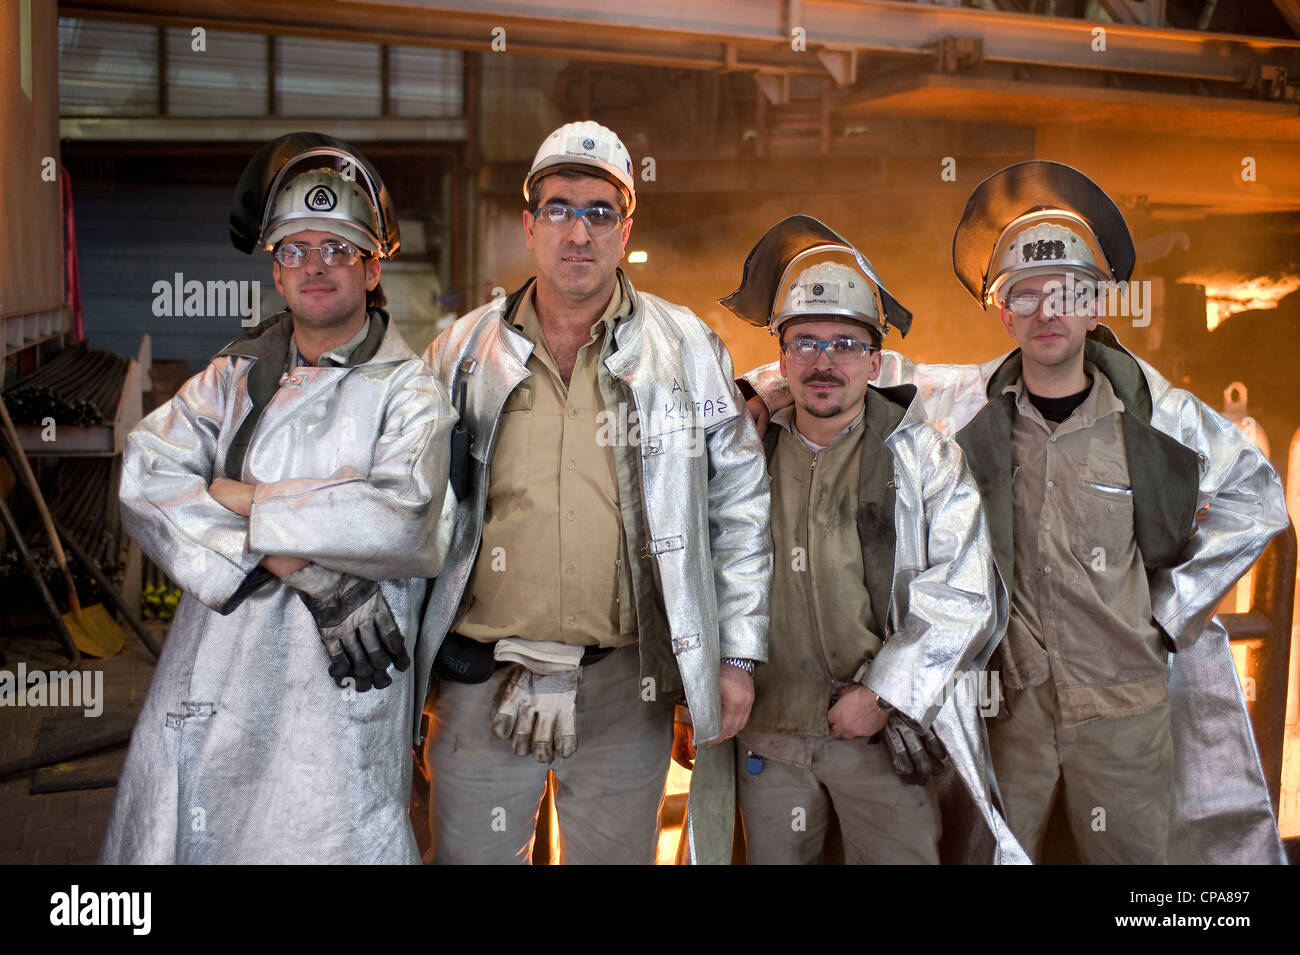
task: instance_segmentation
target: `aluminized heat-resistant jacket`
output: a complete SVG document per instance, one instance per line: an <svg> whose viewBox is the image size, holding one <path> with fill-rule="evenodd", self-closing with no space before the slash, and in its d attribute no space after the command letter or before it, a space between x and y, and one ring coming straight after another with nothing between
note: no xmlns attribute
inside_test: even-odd
<svg viewBox="0 0 1300 955"><path fill-rule="evenodd" d="M960 448L927 423L921 399L915 395L885 442L893 456L894 561L885 638L868 671L866 686L910 717L933 729L947 747L954 768L990 838L969 837L964 862L1022 864L1029 860L991 800L995 789L990 773L986 737L979 709L979 678L1007 625L1008 597L992 558L978 488L965 466ZM864 540L864 560L871 546ZM976 824L964 815L963 823Z"/></svg>
<svg viewBox="0 0 1300 955"><path fill-rule="evenodd" d="M444 390L382 313L370 312L385 330L353 367L298 367L281 377L248 447L241 480L258 485L250 519L229 512L207 492L210 481L223 474L235 431L250 410L249 375L258 362L287 362L289 317L231 345L167 404L146 417L128 438L120 493L125 526L142 549L185 591L134 735L100 858L111 863L419 863L407 812L415 672L395 673L392 686L357 694L334 685L314 620L296 593L274 580L223 615L236 591L265 555L299 556L336 571L377 580L413 653L424 580L440 571L437 522L447 487L449 434L456 418Z"/></svg>
<svg viewBox="0 0 1300 955"><path fill-rule="evenodd" d="M1169 863L1278 863L1285 859L1244 700L1229 649L1226 630L1212 614L1220 599L1288 522L1284 492L1274 468L1242 431L1189 393L1174 387L1147 363L1124 349L1099 325L1100 341L1088 341L1090 360L1100 361L1108 349L1133 365L1151 403L1150 427L1193 452L1199 460L1199 479L1195 492L1196 521L1173 561L1148 575L1154 618L1179 648L1171 657L1169 687L1174 754ZM1009 353L980 365L920 365L896 353L884 351L879 386L914 383L923 397L930 421L952 435L962 431L989 403L988 389L994 376L1016 353ZM775 364L745 376L773 408L787 402ZM1162 481L1151 493L1168 498Z"/></svg>
<svg viewBox="0 0 1300 955"><path fill-rule="evenodd" d="M722 657L766 660L769 588L772 569L768 482L761 444L734 382L730 357L719 338L688 309L635 290L620 272L626 301L635 302L631 317L616 324L613 349L603 360L616 401L627 409L625 439L613 443L623 525L632 548L634 590L658 589L668 633L699 743L714 739L721 733L719 670ZM423 624L417 671L426 681L439 645L453 623L473 569L481 537L492 456L502 409L510 393L532 374L524 367L534 345L507 321L526 287L508 298L499 298L462 317L430 346L424 357L458 404L465 388L463 415L472 434L470 494L458 504L446 571L437 579ZM725 861L730 858L732 781L728 747L701 747L693 778L688 832L693 861ZM638 613L644 661L652 623ZM621 422L620 408L606 407Z"/></svg>

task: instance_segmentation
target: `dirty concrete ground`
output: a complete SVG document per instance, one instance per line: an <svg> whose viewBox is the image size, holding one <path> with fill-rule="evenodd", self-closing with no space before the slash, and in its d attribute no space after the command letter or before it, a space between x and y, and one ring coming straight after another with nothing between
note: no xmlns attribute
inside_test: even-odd
<svg viewBox="0 0 1300 955"><path fill-rule="evenodd" d="M127 751L124 743L95 756L60 764L56 767L0 778L0 865L29 864L95 864L116 793L116 783ZM124 652L105 660L84 659L76 669L103 672L102 712L97 716L84 716L84 707L0 707L0 770L68 740L99 738L133 728L151 683L155 666L151 655L128 628ZM0 634L0 670L17 675L21 663L28 673L73 670L53 635L36 633L17 636ZM681 831L689 775L675 765L663 814L660 862L673 862ZM422 854L429 848L428 813L428 779L421 765L414 766L410 816ZM89 788L43 793L40 789L68 785L70 775ZM541 862L551 853L544 819L538 855ZM160 644L165 638L167 624L146 622Z"/></svg>
<svg viewBox="0 0 1300 955"><path fill-rule="evenodd" d="M0 778L0 864L88 864L96 861L116 791L116 781L126 754L125 744L99 754L48 769ZM137 718L154 673L154 660L137 638L128 630L124 652L106 660L84 659L79 669L103 672L102 714L83 716L84 707L0 707L0 769L74 737L97 738L132 727ZM71 670L53 634L0 635L0 669L16 674L21 663L29 673ZM664 808L659 862L672 863L678 847L689 775L674 764ZM1280 824L1293 862L1300 862L1300 793L1294 787L1297 773L1285 772ZM411 818L422 853L428 848L427 778L418 764L413 773ZM1289 726L1286 741L1287 770L1300 756L1300 730ZM55 792L39 791L69 784L68 777L87 788ZM166 633L166 624L147 623L160 643ZM538 862L549 855L543 846Z"/></svg>

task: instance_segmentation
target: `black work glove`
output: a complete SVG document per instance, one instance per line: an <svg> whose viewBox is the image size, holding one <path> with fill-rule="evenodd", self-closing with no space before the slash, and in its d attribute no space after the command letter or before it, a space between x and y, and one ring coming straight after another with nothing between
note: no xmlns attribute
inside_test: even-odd
<svg viewBox="0 0 1300 955"><path fill-rule="evenodd" d="M889 750L893 770L905 783L922 786L943 770L943 760L947 757L946 748L932 730L922 731L918 724L895 709L882 731L884 741Z"/></svg>
<svg viewBox="0 0 1300 955"><path fill-rule="evenodd" d="M352 678L356 692L364 692L373 687L381 689L391 686L392 680L386 671L391 663L400 672L407 670L410 662L402 635L384 598L379 583L347 575L339 575L313 564L283 579L285 583L296 590L316 622L320 637L329 657L329 673L339 687L346 687L345 679ZM332 577L336 583L330 588L326 575Z"/></svg>

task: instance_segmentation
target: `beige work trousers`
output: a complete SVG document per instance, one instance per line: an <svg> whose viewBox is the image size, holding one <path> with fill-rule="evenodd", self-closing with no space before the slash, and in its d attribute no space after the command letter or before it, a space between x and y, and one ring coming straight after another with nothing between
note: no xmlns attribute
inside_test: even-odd
<svg viewBox="0 0 1300 955"><path fill-rule="evenodd" d="M886 744L871 744L864 738L848 740L828 737L808 741L808 759L793 763L766 757L762 772L756 775L746 768L747 748L737 744L737 789L749 864L820 864L823 860L831 806L840 822L846 864L938 864L941 820L937 799L930 786L907 785L893 772Z"/></svg>
<svg viewBox="0 0 1300 955"><path fill-rule="evenodd" d="M1162 864L1166 862L1171 791L1172 748L1168 702L1149 712L1132 716L1100 718L1064 728L1052 680L1035 687L1008 691L1009 718L986 720L993 764L1010 828L1035 863L1040 859L1048 822L1060 787L1064 787L1065 811L1081 860L1089 864Z"/></svg>
<svg viewBox="0 0 1300 955"><path fill-rule="evenodd" d="M440 679L426 751L431 775L430 820L434 864L529 864L548 768L556 777L555 803L560 832L562 863L653 864L656 855L660 812L671 753L674 700L642 701L638 647L634 645L614 650L598 662L585 666L577 696L577 751L571 756L542 764L531 755L515 756L511 742L493 737L490 726L494 700L509 668L500 668L484 684L466 685Z"/></svg>

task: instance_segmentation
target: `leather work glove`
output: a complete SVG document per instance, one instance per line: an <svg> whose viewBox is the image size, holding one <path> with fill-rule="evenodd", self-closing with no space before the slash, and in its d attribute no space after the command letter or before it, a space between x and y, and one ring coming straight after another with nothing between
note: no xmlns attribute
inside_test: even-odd
<svg viewBox="0 0 1300 955"><path fill-rule="evenodd" d="M557 754L562 758L573 755L578 745L576 727L576 693L581 680L581 667L575 667L557 673L538 674L517 663L511 665L495 701L491 733L500 740L513 739L513 752L519 756L533 755L539 762L550 763Z"/></svg>
<svg viewBox="0 0 1300 955"><path fill-rule="evenodd" d="M894 772L907 784L923 785L943 770L943 761L947 756L946 747L932 730L922 731L918 724L895 709L882 731L884 740L888 747Z"/></svg>
<svg viewBox="0 0 1300 955"><path fill-rule="evenodd" d="M386 671L391 663L400 673L408 669L410 662L402 635L384 598L378 582L336 573L314 564L310 565L284 578L284 583L296 591L315 619L321 640L329 657L329 674L341 688L346 686L345 680L350 677L357 692L364 692L373 687L381 689L391 686L392 680Z"/></svg>

